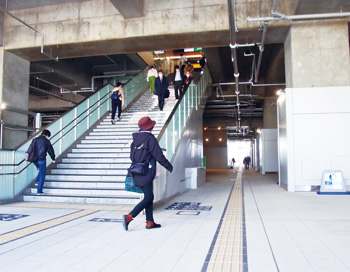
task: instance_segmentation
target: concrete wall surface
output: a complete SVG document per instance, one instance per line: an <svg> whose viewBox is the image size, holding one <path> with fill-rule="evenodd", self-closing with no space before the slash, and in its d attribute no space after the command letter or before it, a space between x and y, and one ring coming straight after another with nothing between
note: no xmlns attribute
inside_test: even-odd
<svg viewBox="0 0 350 272"><path fill-rule="evenodd" d="M313 87L342 86L350 86L350 65L349 42L349 29L347 20L323 20L321 21L313 21L293 22L285 42L285 56L286 78L286 83L288 88Z"/></svg>
<svg viewBox="0 0 350 272"><path fill-rule="evenodd" d="M3 66L7 68L3 69L2 78L3 85L1 97L1 101L5 101L8 106L23 110L28 110L28 100L29 76L30 62L23 59L9 52L4 51L2 68ZM28 127L28 115L11 111L4 109L1 117L4 122L3 139L7 139L2 144L3 149L12 149L27 139L28 133L25 131L19 131L6 128L6 124Z"/></svg>
<svg viewBox="0 0 350 272"><path fill-rule="evenodd" d="M58 5L53 5L12 11L13 14L31 26L35 26L38 31L42 32L45 36L45 45L52 45L85 42L100 40L111 40L143 36L149 36L179 33L185 33L209 31L224 30L228 30L228 19L227 0L203 1L177 1L173 0L161 1L149 0L144 1L144 17L126 20L124 18L109 0L95 0L93 1L66 3ZM35 32L12 18L7 18L5 22L5 47L8 49L40 46L40 35L35 35Z"/></svg>
<svg viewBox="0 0 350 272"><path fill-rule="evenodd" d="M347 139L350 132L350 127L343 124L349 124L350 120L350 111L347 103L350 98L350 87L345 87L302 88L286 89L285 102L279 100L279 132L280 168L281 172L280 179L281 183L288 184L288 191L297 191L310 190L312 186L320 186L322 175L323 170L340 170L343 172L345 184L350 187L350 147L347 143ZM333 99L330 101L330 93Z"/></svg>

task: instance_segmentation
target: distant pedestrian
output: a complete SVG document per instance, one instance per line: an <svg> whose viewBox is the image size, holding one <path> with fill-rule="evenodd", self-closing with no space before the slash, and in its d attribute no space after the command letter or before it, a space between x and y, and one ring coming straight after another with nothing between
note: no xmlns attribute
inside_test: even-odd
<svg viewBox="0 0 350 272"><path fill-rule="evenodd" d="M35 147L36 153L38 158L37 161L33 162L39 171L36 180L37 190L37 194L39 195L43 194L43 186L45 181L46 171L46 159L47 153L49 154L51 158L53 163L55 163L55 153L53 148L49 139L51 135L51 131L44 129L40 136L34 139L35 143Z"/></svg>
<svg viewBox="0 0 350 272"><path fill-rule="evenodd" d="M246 156L243 161L244 166L245 164L245 169L249 170L250 162L251 162L251 158L248 156Z"/></svg>
<svg viewBox="0 0 350 272"><path fill-rule="evenodd" d="M118 114L117 121L119 121L121 116L122 108L124 105L124 92L122 88L122 83L120 82L118 82L116 86L112 91L111 98L110 96L112 103L112 110L111 123L114 124L115 114L116 114L116 110L118 107Z"/></svg>
<svg viewBox="0 0 350 272"><path fill-rule="evenodd" d="M176 99L178 99L181 94L182 90L182 82L183 76L178 65L176 65L175 68L175 70L172 81L171 83L174 84L174 90Z"/></svg>
<svg viewBox="0 0 350 272"><path fill-rule="evenodd" d="M190 71L186 71L186 75L183 80L183 91L181 92L185 93L187 90L190 84L191 84L192 78L190 74Z"/></svg>
<svg viewBox="0 0 350 272"><path fill-rule="evenodd" d="M150 87L152 94L155 94L155 80L157 76L158 76L157 71L154 67L155 66L150 66L149 70L147 74L147 82L149 82Z"/></svg>
<svg viewBox="0 0 350 272"><path fill-rule="evenodd" d="M169 84L167 79L163 74L163 70L159 70L158 72L158 76L155 81L156 96L157 95L158 95L158 99L159 105L160 110L163 111L165 95L168 89Z"/></svg>
<svg viewBox="0 0 350 272"><path fill-rule="evenodd" d="M234 158L232 158L232 165L233 169L234 167L235 162L236 162Z"/></svg>
<svg viewBox="0 0 350 272"><path fill-rule="evenodd" d="M172 173L173 167L169 161L165 158L157 140L152 133L152 131L156 123L147 116L142 118L138 122L139 132L133 133L133 141L130 147L131 148L130 155L131 160L136 163L147 162L149 163L149 170L147 174L143 176L133 175L135 185L141 188L144 193L144 197L142 201L138 203L130 213L126 215L123 215L123 227L127 232L129 223L144 209L146 210L146 229L159 228L162 226L154 222L153 213L153 202L154 198L153 189L153 181L156 175L156 162L160 163L165 168Z"/></svg>
<svg viewBox="0 0 350 272"><path fill-rule="evenodd" d="M185 55L184 54L180 54L180 58L179 62L182 73L184 72L184 70L186 63L187 59Z"/></svg>

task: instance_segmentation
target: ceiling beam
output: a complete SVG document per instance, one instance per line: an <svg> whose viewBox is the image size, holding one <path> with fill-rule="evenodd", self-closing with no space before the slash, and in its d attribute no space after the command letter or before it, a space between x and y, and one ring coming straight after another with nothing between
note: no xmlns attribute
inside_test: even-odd
<svg viewBox="0 0 350 272"><path fill-rule="evenodd" d="M144 4L144 0L127 0L129 1L123 0L109 0L125 19L138 18L143 17L144 15L143 10Z"/></svg>

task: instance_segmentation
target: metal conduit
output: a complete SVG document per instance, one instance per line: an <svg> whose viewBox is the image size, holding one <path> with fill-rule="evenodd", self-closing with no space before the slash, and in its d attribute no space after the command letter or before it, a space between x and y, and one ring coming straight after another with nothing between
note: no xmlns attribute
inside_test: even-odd
<svg viewBox="0 0 350 272"><path fill-rule="evenodd" d="M45 94L65 101L70 102L77 105L78 104L80 103L77 103L71 100L60 96L49 92L38 88L33 86L29 86L29 88Z"/></svg>
<svg viewBox="0 0 350 272"><path fill-rule="evenodd" d="M248 16L247 21L251 22L268 21L291 20L298 20L319 19L340 18L341 18L350 16L350 12L331 13L315 14L295 15L286 15L281 13L275 12L275 15L279 17L265 17L255 18L249 17Z"/></svg>
<svg viewBox="0 0 350 272"><path fill-rule="evenodd" d="M44 35L40 32L20 19L18 18L1 7L0 8L1 12L2 11L13 18L20 22L34 31L38 34L41 35L41 52L44 56L45 55L51 59L56 61L57 63L58 61L58 57L55 58L45 52L44 51Z"/></svg>
<svg viewBox="0 0 350 272"><path fill-rule="evenodd" d="M240 127L240 119L241 121L240 113L239 90L239 75L237 59L237 54L236 33L236 26L235 19L236 21L235 14L235 7L234 0L228 0L228 7L229 23L230 37L230 41L231 55L233 64L235 81L235 92L237 96L237 103L236 101L237 109L237 126Z"/></svg>
<svg viewBox="0 0 350 272"><path fill-rule="evenodd" d="M264 20L264 24L262 38L259 48L260 53L259 54L258 62L255 75L255 82L258 82L258 78L260 70L261 63L263 54L266 37L267 30L270 20ZM278 4L279 4L279 0L274 0L273 5L273 9L272 7L271 13L274 14L277 12Z"/></svg>

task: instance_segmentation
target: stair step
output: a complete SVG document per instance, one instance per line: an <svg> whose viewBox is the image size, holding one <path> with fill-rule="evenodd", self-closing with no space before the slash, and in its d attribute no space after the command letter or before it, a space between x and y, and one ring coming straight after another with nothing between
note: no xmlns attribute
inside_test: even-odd
<svg viewBox="0 0 350 272"><path fill-rule="evenodd" d="M125 182L104 182L98 181L100 182L92 181L88 182L88 181L83 182L65 181L45 181L44 186L44 188L64 188L85 189L110 189L112 190L117 189L124 190L125 188Z"/></svg>
<svg viewBox="0 0 350 272"><path fill-rule="evenodd" d="M22 197L24 201L33 202L46 202L73 203L96 204L111 204L116 205L114 204L125 205L133 205L137 204L140 200L140 194L134 193L135 196L125 197L113 197L101 196L97 197L81 196L49 195L41 195L39 196L35 194L26 194Z"/></svg>
<svg viewBox="0 0 350 272"><path fill-rule="evenodd" d="M53 175L55 174L62 175L66 174L73 175L120 175L125 177L127 174L127 170L111 169L97 169L99 170L93 169L51 169L50 173Z"/></svg>
<svg viewBox="0 0 350 272"><path fill-rule="evenodd" d="M129 157L123 158L87 158L83 157L85 158L64 158L62 159L62 163L66 163L64 164L71 163L112 163L112 164L119 163L126 163L130 164L131 162L130 158Z"/></svg>
<svg viewBox="0 0 350 272"><path fill-rule="evenodd" d="M89 148L85 149L87 148L72 149L72 152L77 153L115 153L117 156L117 153L122 152L129 153L130 151L130 146L123 148L114 148L104 149L100 148L100 149Z"/></svg>
<svg viewBox="0 0 350 272"><path fill-rule="evenodd" d="M128 143L120 143L122 144L114 143L108 143L102 144L104 143L99 144L95 143L89 143L85 144L77 144L77 148L82 149L88 149L90 148L95 149L100 148L98 149L107 148L129 148L130 150L130 144Z"/></svg>
<svg viewBox="0 0 350 272"><path fill-rule="evenodd" d="M79 196L87 196L98 197L102 196L107 197L133 197L134 193L133 192L125 191L125 189L93 189L71 188L45 188L44 186L43 190L45 194L52 195ZM37 190L37 188L31 188L30 193L32 194L36 194Z"/></svg>
<svg viewBox="0 0 350 272"><path fill-rule="evenodd" d="M130 164L130 162L125 162L127 163L112 163L108 164L104 163L105 164L99 163L61 163L57 164L57 168L60 169L94 169L92 170L101 169L106 169L123 170L129 168Z"/></svg>
<svg viewBox="0 0 350 272"><path fill-rule="evenodd" d="M46 181L59 181L80 182L125 182L125 179L126 175L118 175L116 176L108 175L101 176L95 175L54 175L48 174L50 175L46 175Z"/></svg>
<svg viewBox="0 0 350 272"><path fill-rule="evenodd" d="M130 139L116 139L116 137L111 138L113 139L93 139L83 140L82 139L81 144L125 144L129 146L132 138L130 136Z"/></svg>
<svg viewBox="0 0 350 272"><path fill-rule="evenodd" d="M67 156L69 158L129 158L130 156L130 150L127 152L109 153L97 153L99 152L93 153L68 153Z"/></svg>

